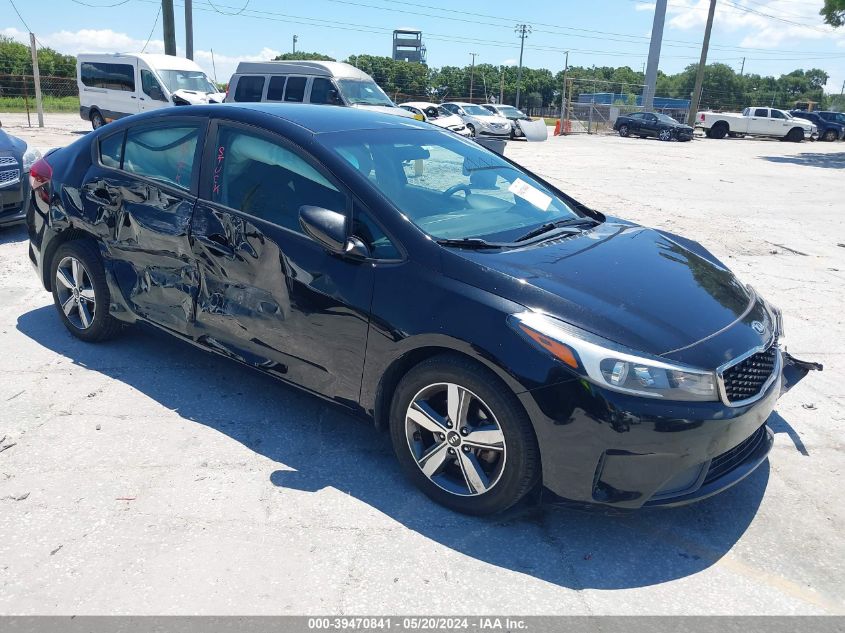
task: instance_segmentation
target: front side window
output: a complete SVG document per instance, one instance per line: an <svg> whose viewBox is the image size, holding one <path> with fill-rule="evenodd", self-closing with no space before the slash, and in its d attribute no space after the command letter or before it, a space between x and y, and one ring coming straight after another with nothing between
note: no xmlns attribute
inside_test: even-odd
<svg viewBox="0 0 845 633"><path fill-rule="evenodd" d="M346 209L346 197L318 171L300 156L290 149L266 138L233 128L221 127L218 138L210 197L212 201L297 232L302 232L299 221L299 208L304 205L317 206L344 213Z"/></svg>
<svg viewBox="0 0 845 633"><path fill-rule="evenodd" d="M196 149L200 131L200 124L175 123L133 127L127 131L122 167L124 171L187 190L190 188Z"/></svg>
<svg viewBox="0 0 845 633"><path fill-rule="evenodd" d="M135 92L135 69L133 65L116 63L82 62L80 69L80 77L83 84L89 87Z"/></svg>
<svg viewBox="0 0 845 633"><path fill-rule="evenodd" d="M302 102L304 99L305 89L307 81L307 77L289 77L287 81L284 99L285 102Z"/></svg>
<svg viewBox="0 0 845 633"><path fill-rule="evenodd" d="M756 108L754 115L755 117L759 117L768 118L768 109L759 108L757 110Z"/></svg>
<svg viewBox="0 0 845 633"><path fill-rule="evenodd" d="M399 251L379 226L368 213L356 205L353 215L352 234L360 239L366 244L369 249L371 256L376 259L394 260L402 258Z"/></svg>
<svg viewBox="0 0 845 633"><path fill-rule="evenodd" d="M434 131L383 130L376 139L364 132L346 132L326 135L324 142L365 177L406 216L426 233L438 239L476 237L492 241L510 241L543 224L563 220L574 220L580 217L561 197L527 174L498 156L469 141Z"/></svg>
<svg viewBox="0 0 845 633"><path fill-rule="evenodd" d="M771 117L777 119L784 119L786 118L783 113L778 110L771 110Z"/></svg>
<svg viewBox="0 0 845 633"><path fill-rule="evenodd" d="M337 90L328 78L313 78L312 83L310 97L310 103L315 104L342 105Z"/></svg>
<svg viewBox="0 0 845 633"><path fill-rule="evenodd" d="M140 72L143 92L152 99L157 100L166 101L166 98L155 76L149 70L143 69Z"/></svg>
<svg viewBox="0 0 845 633"><path fill-rule="evenodd" d="M241 76L238 80L234 98L235 102L260 102L262 98L262 94L265 80L264 76Z"/></svg>

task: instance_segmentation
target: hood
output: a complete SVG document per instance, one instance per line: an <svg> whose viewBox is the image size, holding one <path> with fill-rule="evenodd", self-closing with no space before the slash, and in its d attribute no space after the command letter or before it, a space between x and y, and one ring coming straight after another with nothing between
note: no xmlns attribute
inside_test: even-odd
<svg viewBox="0 0 845 633"><path fill-rule="evenodd" d="M683 124L679 122L675 122L673 126L676 129L680 129L693 130L693 128L685 124Z"/></svg>
<svg viewBox="0 0 845 633"><path fill-rule="evenodd" d="M530 308L544 311L578 327L631 348L653 354L666 355L694 345L742 320L763 319L767 310L751 291L739 282L730 271L698 244L651 229L609 218L605 223L575 236L561 238L521 249L500 252L462 249L444 249L443 263L444 273ZM740 347L746 346L746 340L759 341L759 334L735 343ZM703 364L717 366L716 359L697 359Z"/></svg>
<svg viewBox="0 0 845 633"><path fill-rule="evenodd" d="M199 91L180 89L171 94L172 96L191 105L202 105L212 103L223 103L225 98L225 93L206 93Z"/></svg>
<svg viewBox="0 0 845 633"><path fill-rule="evenodd" d="M0 152L9 152L22 155L26 150L27 146L26 142L19 138L6 133L4 130L0 129Z"/></svg>
<svg viewBox="0 0 845 633"><path fill-rule="evenodd" d="M432 119L428 119L429 122L440 127L460 126L464 125L463 119L457 115L453 114L448 116L441 116Z"/></svg>
<svg viewBox="0 0 845 633"><path fill-rule="evenodd" d="M357 108L388 114L410 118L415 118L412 113L402 108L395 106L384 106L360 104L353 104L351 107Z"/></svg>

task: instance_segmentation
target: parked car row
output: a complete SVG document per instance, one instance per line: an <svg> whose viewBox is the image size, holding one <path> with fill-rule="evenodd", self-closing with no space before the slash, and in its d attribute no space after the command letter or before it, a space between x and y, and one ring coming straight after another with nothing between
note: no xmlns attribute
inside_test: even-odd
<svg viewBox="0 0 845 633"><path fill-rule="evenodd" d="M462 135L545 140L547 133L544 121L534 121L516 108L494 104L479 105L456 102L437 104L426 102L408 102L397 106L368 74L349 64L339 62L297 61L241 62L230 80L226 94L221 94L199 66L191 60L165 55L131 54L78 55L77 69L81 118L91 121L94 129L127 115L175 105L218 103L278 102L341 106L372 110L427 121Z"/></svg>

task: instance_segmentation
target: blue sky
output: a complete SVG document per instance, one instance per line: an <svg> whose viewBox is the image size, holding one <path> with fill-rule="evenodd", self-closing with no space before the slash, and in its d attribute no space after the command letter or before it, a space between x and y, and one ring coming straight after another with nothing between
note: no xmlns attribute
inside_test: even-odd
<svg viewBox="0 0 845 633"><path fill-rule="evenodd" d="M195 51L197 61L212 75L211 52L213 48L217 79L225 82L239 60L261 60L291 49L292 35L299 35L298 50L319 51L341 59L356 53L390 55L392 29L411 26L422 30L430 65L464 65L470 61L470 52L478 52L477 63L515 64L520 50L512 25L522 21L535 27L526 44L524 65L561 70L566 50L570 50L570 65L627 65L641 70L646 60L654 10L652 2L637 0L534 0L529 3L493 0L462 0L454 3L437 0L313 0L291 3L268 0L194 0ZM823 0L719 0L708 61L721 61L739 69L745 56L745 73L780 74L799 68L820 67L831 75L826 91L839 93L845 76L845 27L835 30L823 25L818 12ZM159 6L157 0L15 0L24 20L35 29L38 40L65 53L141 50L152 32L147 52L163 52L160 18L153 29ZM660 69L671 74L698 59L709 0L670 0ZM7 0L0 0L0 33L24 40L27 32ZM176 0L177 44L181 52L185 44L182 0Z"/></svg>

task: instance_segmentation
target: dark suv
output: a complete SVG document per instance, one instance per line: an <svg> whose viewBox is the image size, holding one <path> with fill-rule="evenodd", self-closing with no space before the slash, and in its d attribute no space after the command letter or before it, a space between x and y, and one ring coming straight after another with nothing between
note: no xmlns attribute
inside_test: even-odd
<svg viewBox="0 0 845 633"><path fill-rule="evenodd" d="M793 110L789 113L795 117L802 118L812 122L818 127L819 139L830 142L842 139L845 134L845 124L839 122L832 117L827 117L823 115L837 115L842 116L841 113L827 112L810 112L802 110Z"/></svg>

